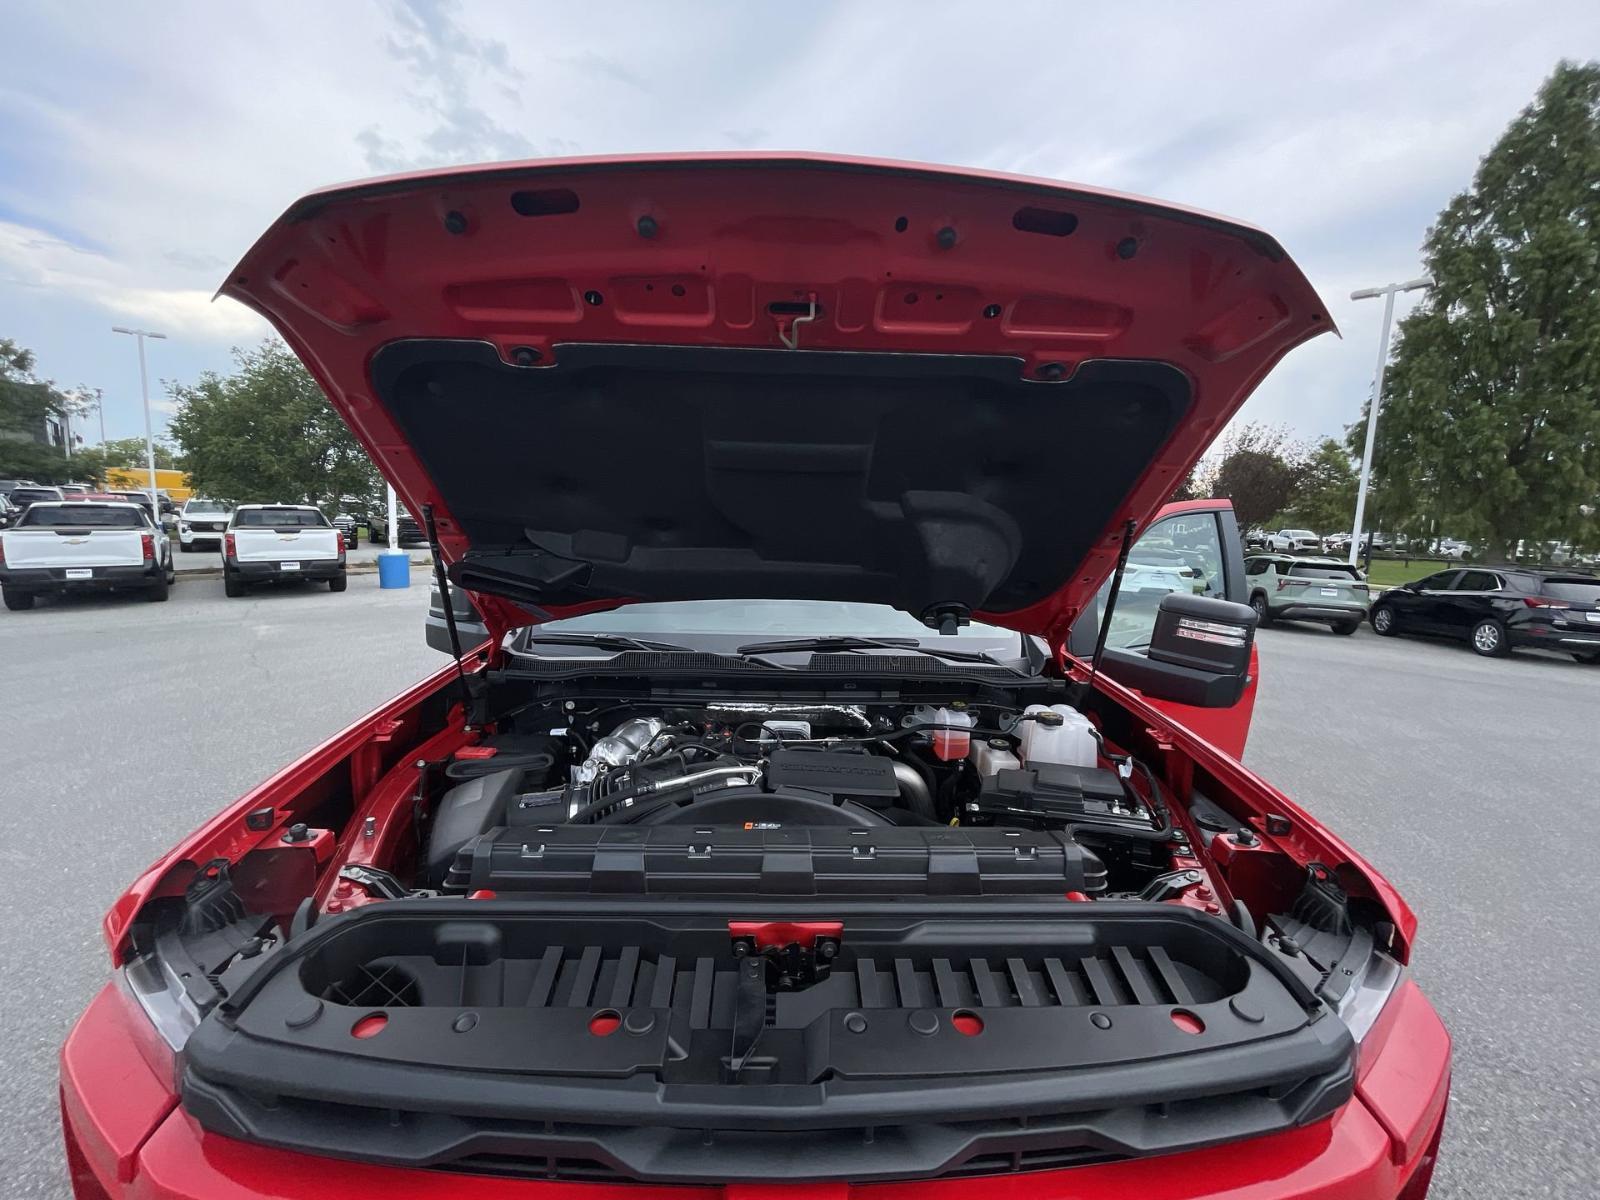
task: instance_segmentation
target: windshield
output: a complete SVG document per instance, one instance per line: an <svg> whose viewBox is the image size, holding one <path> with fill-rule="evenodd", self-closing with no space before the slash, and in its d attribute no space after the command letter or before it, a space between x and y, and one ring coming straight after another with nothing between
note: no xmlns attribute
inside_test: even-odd
<svg viewBox="0 0 1600 1200"><path fill-rule="evenodd" d="M233 518L235 527L244 528L300 528L323 527L328 523L317 509L283 507L242 510L235 513Z"/></svg>
<svg viewBox="0 0 1600 1200"><path fill-rule="evenodd" d="M191 515L196 514L223 514L228 511L225 505L218 501L206 500L189 500L184 506L184 512Z"/></svg>
<svg viewBox="0 0 1600 1200"><path fill-rule="evenodd" d="M42 501L60 500L61 496L55 489L29 488L17 488L11 494L11 500L18 504L29 504Z"/></svg>
<svg viewBox="0 0 1600 1200"><path fill-rule="evenodd" d="M19 523L19 527L28 526L128 529L140 529L148 527L144 516L137 510L118 506L75 503L69 506L35 505L28 510Z"/></svg>
<svg viewBox="0 0 1600 1200"><path fill-rule="evenodd" d="M726 637L742 642L768 638L852 636L874 638L915 638L933 647L958 641L980 647L984 643L1020 655L1022 635L1013 631L972 621L952 637L940 635L909 614L885 605L831 601L751 599L637 603L608 611L553 621L529 629L524 636L534 640L546 634L613 634L665 638L685 644L703 638L707 649L732 649L715 641Z"/></svg>

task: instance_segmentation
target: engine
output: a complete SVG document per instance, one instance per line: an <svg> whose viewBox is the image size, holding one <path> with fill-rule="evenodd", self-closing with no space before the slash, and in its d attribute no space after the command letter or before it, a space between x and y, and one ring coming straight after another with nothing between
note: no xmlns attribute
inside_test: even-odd
<svg viewBox="0 0 1600 1200"><path fill-rule="evenodd" d="M1164 868L1171 829L1152 778L1135 787L1133 765L1106 757L1088 720L1066 705L973 710L961 704L905 706L739 701L688 709L563 711L564 723L551 728L549 712L536 713L460 752L444 769L449 786L436 804L425 855L429 886L446 891L770 894L917 894L1136 893Z"/></svg>

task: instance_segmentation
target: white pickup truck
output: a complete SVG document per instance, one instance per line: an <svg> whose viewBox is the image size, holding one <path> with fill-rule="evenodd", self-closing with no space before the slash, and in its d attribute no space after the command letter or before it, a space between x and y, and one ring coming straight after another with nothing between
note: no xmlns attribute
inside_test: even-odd
<svg viewBox="0 0 1600 1200"><path fill-rule="evenodd" d="M33 503L21 516L15 525L0 533L0 592L7 610L32 609L37 596L83 590L140 589L149 600L164 601L175 578L169 539L164 531L153 525L140 505L119 502L69 501Z"/></svg>
<svg viewBox="0 0 1600 1200"><path fill-rule="evenodd" d="M219 549L230 517L230 511L225 503L200 497L190 497L178 512L178 525L181 551L186 553L206 548Z"/></svg>
<svg viewBox="0 0 1600 1200"><path fill-rule="evenodd" d="M231 598L245 595L250 584L291 580L326 580L333 592L346 590L346 547L340 533L316 507L308 505L248 504L235 507L223 537L223 575L225 594Z"/></svg>

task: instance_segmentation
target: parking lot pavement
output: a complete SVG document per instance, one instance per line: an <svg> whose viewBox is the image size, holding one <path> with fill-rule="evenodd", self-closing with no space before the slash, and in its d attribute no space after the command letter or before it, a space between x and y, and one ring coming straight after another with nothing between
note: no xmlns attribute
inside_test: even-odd
<svg viewBox="0 0 1600 1200"><path fill-rule="evenodd" d="M1600 961L1594 947L1596 886L1588 874L1600 845L1600 668L1542 652L1515 653L1510 659L1481 659L1460 643L1378 638L1367 628L1344 638L1314 626L1282 625L1260 634L1261 685L1245 763L1329 824L1396 884L1421 920L1413 972L1438 1008L1455 1040L1454 1087L1439 1170L1430 1196L1451 1200L1523 1197L1593 1197L1600 1156L1600 1036L1595 1027Z"/></svg>
<svg viewBox="0 0 1600 1200"><path fill-rule="evenodd" d="M107 976L99 917L134 877L180 836L293 758L448 660L422 642L428 580L414 569L410 589L379 590L376 574L353 577L345 594L305 585L260 590L243 599L225 600L219 580L182 580L164 605L134 597L100 596L43 602L32 612L0 612L0 692L5 699L0 735L0 863L7 885L0 894L0 1026L7 1034L10 1085L0 1092L0 1163L6 1163L4 1196L68 1198L55 1109L56 1052L77 1013Z"/></svg>
<svg viewBox="0 0 1600 1200"><path fill-rule="evenodd" d="M1590 1197L1600 1151L1593 1114L1600 1108L1600 1039L1594 1032L1593 997L1600 993L1600 959L1589 943L1597 901L1587 875L1597 847L1596 725L1600 723L1600 668L1534 655L1485 661L1459 646L1278 626L1261 634L1262 683L1246 763L1328 822L1399 885L1423 923L1414 969L1456 1037L1456 1085L1435 1197L1450 1200ZM57 1147L54 1056L73 1018L106 976L98 919L133 876L186 831L296 755L445 661L422 642L426 581L414 570L409 590L379 591L375 576L356 577L345 594L298 587L225 601L218 584L183 582L162 606L114 596L45 604L30 613L0 613L0 660L6 705L0 858L9 885L0 896L0 1017L12 1048L10 1086L0 1093L0 1162L12 1163L6 1195L67 1198Z"/></svg>

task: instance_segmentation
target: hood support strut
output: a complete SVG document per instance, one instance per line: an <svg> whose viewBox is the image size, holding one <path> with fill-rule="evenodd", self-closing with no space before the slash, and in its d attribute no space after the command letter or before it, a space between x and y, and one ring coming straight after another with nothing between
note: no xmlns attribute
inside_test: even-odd
<svg viewBox="0 0 1600 1200"><path fill-rule="evenodd" d="M1136 523L1129 519L1125 524L1111 587L1107 597L1106 608L1102 616L1095 649L1090 665L1090 672L1085 685L1085 696L1092 694L1096 677L1104 652L1111 623L1124 576L1126 563L1134 540Z"/></svg>
<svg viewBox="0 0 1600 1200"><path fill-rule="evenodd" d="M464 720L471 724L473 708L473 697L463 666L463 652L455 616L453 599L439 541L433 506L425 503L422 507L435 572L462 697Z"/></svg>

